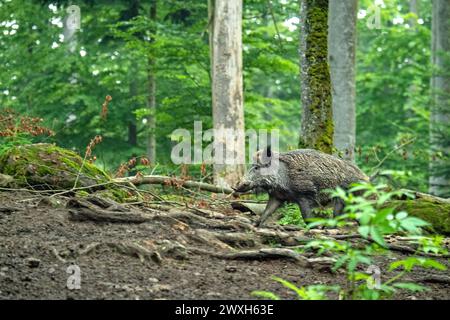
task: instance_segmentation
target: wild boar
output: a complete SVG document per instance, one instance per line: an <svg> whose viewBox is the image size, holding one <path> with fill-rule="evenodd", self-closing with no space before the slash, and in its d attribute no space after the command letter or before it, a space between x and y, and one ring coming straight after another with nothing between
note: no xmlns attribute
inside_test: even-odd
<svg viewBox="0 0 450 320"><path fill-rule="evenodd" d="M297 203L304 219L312 217L312 209L321 206L326 206L332 202L334 216L342 213L345 204L339 199L331 199L325 189L332 189L339 187L346 189L353 183L360 182L368 182L369 178L355 165L340 158L311 149L302 149L279 153L273 152L270 147L257 152L253 164L239 184L234 189L236 193L260 190L269 193L269 200L265 209L257 223L259 227L285 202Z"/></svg>

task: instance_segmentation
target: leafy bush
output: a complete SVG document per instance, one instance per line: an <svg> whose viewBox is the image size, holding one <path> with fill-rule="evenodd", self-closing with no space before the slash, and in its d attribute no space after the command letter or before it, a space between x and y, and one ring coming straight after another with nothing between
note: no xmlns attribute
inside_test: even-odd
<svg viewBox="0 0 450 320"><path fill-rule="evenodd" d="M429 224L418 218L409 216L405 211L396 212L393 208L387 207L389 201L395 197L402 196L413 197L409 194L399 191L385 192L385 185L357 184L347 192L339 188L331 192L331 197L338 197L345 201L346 205L344 214L334 218L315 218L308 224L308 228L319 227L340 227L358 225L357 232L363 242L363 246L359 240L357 244L347 241L343 241L332 239L318 239L310 241L299 251L304 252L312 249L318 256L325 254L331 255L336 261L331 271L342 270L346 275L347 282L345 286L307 286L298 288L293 284L279 278L273 278L278 282L297 293L299 299L326 299L329 292L338 292L339 299L381 299L390 297L398 290L422 291L427 289L419 284L401 281L402 277L417 267L446 270L446 266L433 259L413 255L405 259L395 261L389 264L389 272L397 272L381 284L380 271L373 261L376 256L386 253L390 249L385 240L386 236L397 234L403 235L413 244L417 246L416 254L424 253L447 254L446 250L442 246L443 236L424 236L421 229ZM254 291L254 295L267 298L280 298L273 294L263 291ZM363 266L369 266L365 270ZM373 277L372 273L378 275Z"/></svg>

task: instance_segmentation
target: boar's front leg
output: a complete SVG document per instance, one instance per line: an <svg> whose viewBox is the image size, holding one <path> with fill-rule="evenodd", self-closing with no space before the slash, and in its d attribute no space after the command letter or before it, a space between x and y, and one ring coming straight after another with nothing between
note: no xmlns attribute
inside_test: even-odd
<svg viewBox="0 0 450 320"><path fill-rule="evenodd" d="M261 226L262 226L267 219L279 208L282 203L282 201L273 196L269 196L269 199L265 209L259 220L257 221L256 225L260 227Z"/></svg>

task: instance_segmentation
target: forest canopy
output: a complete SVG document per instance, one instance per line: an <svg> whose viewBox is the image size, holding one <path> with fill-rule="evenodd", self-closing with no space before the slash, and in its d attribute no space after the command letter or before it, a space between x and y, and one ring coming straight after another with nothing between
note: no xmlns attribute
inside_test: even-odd
<svg viewBox="0 0 450 320"><path fill-rule="evenodd" d="M44 125L57 134L43 140L82 152L94 135L102 135L104 141L95 149L97 166L113 171L134 155L146 155L149 130L153 130L156 141L155 161L160 164L153 173L165 173L177 170L170 160L172 144L171 133L178 128L193 130L194 121L201 121L205 129L211 127L211 85L208 7L207 1L170 0L166 1L79 1L80 15L80 28L74 36L67 32L65 25L69 1L0 1L0 61L2 68L0 75L0 107L44 119ZM359 1L357 13L356 70L356 131L355 162L370 175L385 156L389 155L379 168L396 186L428 191L429 157L448 157L442 150L430 150L429 136L431 93L430 88L431 66L432 3L407 0ZM285 151L298 147L301 118L299 54L299 2L295 0L249 0L244 2L242 26L245 128L276 130L280 132L280 149ZM102 104L108 94L111 98L106 115L102 115ZM448 166L439 169L441 175L449 176ZM155 129L149 129L148 120L154 119ZM151 112L148 106L153 103L155 107ZM443 138L449 139L445 128Z"/></svg>

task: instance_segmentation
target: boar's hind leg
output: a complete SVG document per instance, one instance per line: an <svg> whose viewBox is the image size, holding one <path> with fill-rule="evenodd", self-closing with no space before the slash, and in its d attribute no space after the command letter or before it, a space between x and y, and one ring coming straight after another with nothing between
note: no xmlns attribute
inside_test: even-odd
<svg viewBox="0 0 450 320"><path fill-rule="evenodd" d="M263 213L260 218L257 222L256 225L258 226L262 226L267 219L275 212L275 210L279 208L282 203L283 202L276 198L271 196Z"/></svg>
<svg viewBox="0 0 450 320"><path fill-rule="evenodd" d="M332 199L333 209L333 216L335 217L340 215L343 213L345 204L343 200L340 198L335 197L335 198Z"/></svg>
<svg viewBox="0 0 450 320"><path fill-rule="evenodd" d="M313 217L312 212L312 200L307 197L301 197L297 202L299 206L303 219L307 219Z"/></svg>

